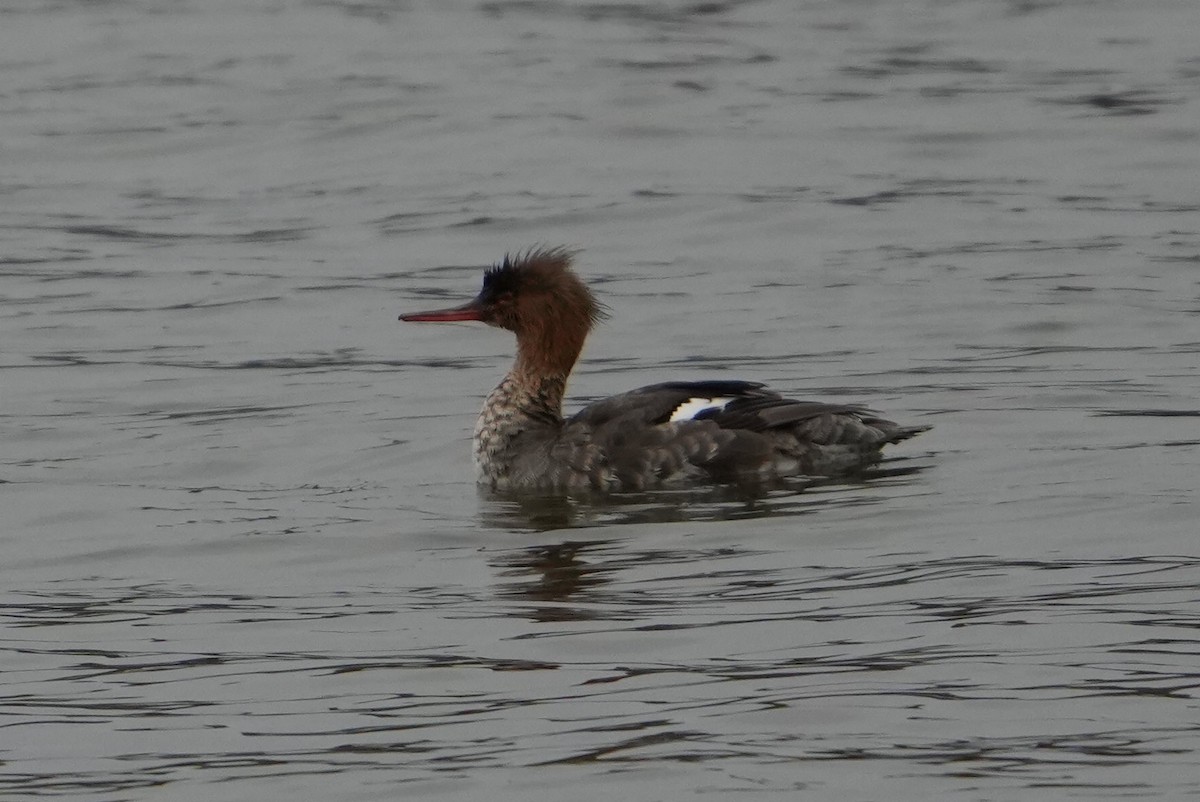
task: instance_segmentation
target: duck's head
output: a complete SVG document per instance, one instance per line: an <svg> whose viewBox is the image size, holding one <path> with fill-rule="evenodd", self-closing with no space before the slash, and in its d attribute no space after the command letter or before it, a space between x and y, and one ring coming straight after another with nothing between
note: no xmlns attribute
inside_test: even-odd
<svg viewBox="0 0 1200 802"><path fill-rule="evenodd" d="M508 257L485 272L481 292L471 301L453 308L404 314L398 319L411 322L437 322L478 321L515 332L523 355L559 366L567 357L573 363L590 329L606 315L605 310L588 288L571 269L573 252L564 247L531 249Z"/></svg>

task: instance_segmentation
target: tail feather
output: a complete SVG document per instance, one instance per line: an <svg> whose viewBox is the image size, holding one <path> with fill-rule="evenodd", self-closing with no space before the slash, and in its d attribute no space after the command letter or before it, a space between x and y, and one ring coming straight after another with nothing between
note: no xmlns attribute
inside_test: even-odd
<svg viewBox="0 0 1200 802"><path fill-rule="evenodd" d="M909 439L934 428L929 425L923 425L921 426L902 426L897 428L894 432L890 433L888 437L884 442L888 444L894 444Z"/></svg>

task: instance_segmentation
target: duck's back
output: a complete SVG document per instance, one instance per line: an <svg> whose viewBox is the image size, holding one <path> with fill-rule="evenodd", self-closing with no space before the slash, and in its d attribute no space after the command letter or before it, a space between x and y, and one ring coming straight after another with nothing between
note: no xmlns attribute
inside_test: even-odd
<svg viewBox="0 0 1200 802"><path fill-rule="evenodd" d="M923 432L929 427L903 427L860 406L791 400L750 381L704 381L700 382L671 382L647 386L590 404L566 421L561 433L562 457L586 444L594 486L608 485L603 489L639 489L693 477L766 479L797 474L820 476L835 475L862 468L880 459L880 448Z"/></svg>

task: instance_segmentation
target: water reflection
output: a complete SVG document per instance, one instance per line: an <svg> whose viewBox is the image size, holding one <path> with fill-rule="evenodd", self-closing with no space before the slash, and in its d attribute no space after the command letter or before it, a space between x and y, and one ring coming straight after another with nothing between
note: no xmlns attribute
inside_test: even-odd
<svg viewBox="0 0 1200 802"><path fill-rule="evenodd" d="M489 560L500 576L495 593L501 598L525 602L511 615L539 622L600 620L636 621L646 613L648 605L661 605L663 600L648 588L629 584L629 572L671 564L690 566L686 573L693 578L716 577L721 572L713 566L725 560L752 555L752 551L742 548L642 548L627 540L610 539L586 541L568 540L525 547L505 552Z"/></svg>
<svg viewBox="0 0 1200 802"><path fill-rule="evenodd" d="M596 541L586 542L566 541L547 545L531 547L506 554L493 561L493 565L501 569L500 576L514 579L502 581L497 595L533 602L564 602L585 590L598 588L607 581L606 576L618 570L618 566L592 563L581 556L587 552L601 552L614 541ZM538 608L547 612L535 617L539 620L578 620L596 617L594 612L577 609L556 608Z"/></svg>
<svg viewBox="0 0 1200 802"><path fill-rule="evenodd" d="M482 493L480 519L485 526L500 529L541 531L610 525L729 521L811 514L825 508L874 504L880 501L879 495L855 493L856 489L877 486L902 486L909 483L929 465L913 458L894 458L849 477L830 479L791 477L768 482L709 486L604 495L543 495Z"/></svg>

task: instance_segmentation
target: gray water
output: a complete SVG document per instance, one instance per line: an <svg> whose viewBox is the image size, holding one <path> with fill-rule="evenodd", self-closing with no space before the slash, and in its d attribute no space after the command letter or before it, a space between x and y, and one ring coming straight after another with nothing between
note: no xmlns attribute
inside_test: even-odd
<svg viewBox="0 0 1200 802"><path fill-rule="evenodd" d="M0 11L0 604L0 796L118 800L665 799L1177 799L1200 792L1200 570L1195 501L1200 452L1200 5L1178 2L911 0L820 2L176 2L14 3ZM486 263L535 243L580 247L579 269L612 309L571 384L572 403L666 379L747 378L804 398L866 403L905 423L935 426L863 479L779 488L755 498L717 487L593 502L521 503L477 496L467 441L480 400L504 372L513 347L506 333L469 325L400 325L396 314L473 296Z"/></svg>

